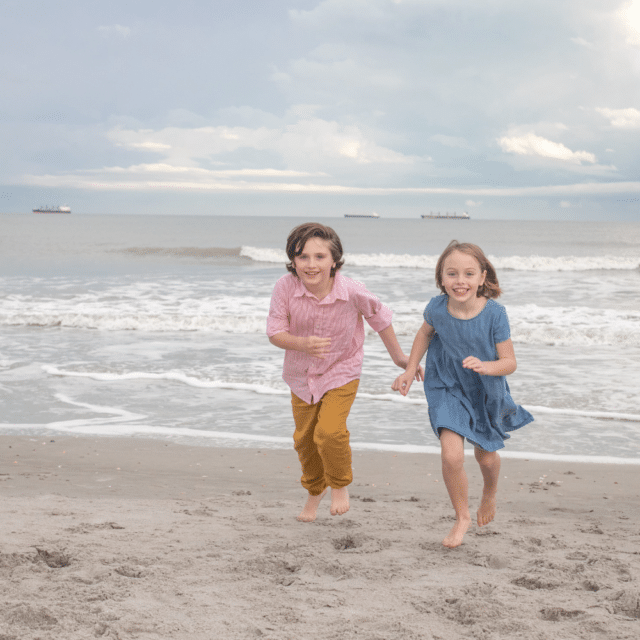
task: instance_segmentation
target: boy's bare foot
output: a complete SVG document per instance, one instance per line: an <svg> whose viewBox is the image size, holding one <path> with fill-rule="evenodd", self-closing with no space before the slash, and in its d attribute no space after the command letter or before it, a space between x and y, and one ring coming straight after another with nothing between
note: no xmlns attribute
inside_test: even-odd
<svg viewBox="0 0 640 640"><path fill-rule="evenodd" d="M454 548L461 545L465 534L471 524L471 518L468 516L464 518L458 519L449 533L443 540L443 546L450 548Z"/></svg>
<svg viewBox="0 0 640 640"><path fill-rule="evenodd" d="M331 488L331 504L330 511L331 515L342 515L350 509L348 490L346 486L341 488Z"/></svg>
<svg viewBox="0 0 640 640"><path fill-rule="evenodd" d="M314 496L310 494L308 496L307 501L301 513L297 516L297 520L303 522L314 522L316 518L317 510L322 499L326 493L326 488L321 494Z"/></svg>
<svg viewBox="0 0 640 640"><path fill-rule="evenodd" d="M496 512L496 497L495 494L492 496L483 495L480 506L477 512L477 524L481 527L489 523L494 519Z"/></svg>

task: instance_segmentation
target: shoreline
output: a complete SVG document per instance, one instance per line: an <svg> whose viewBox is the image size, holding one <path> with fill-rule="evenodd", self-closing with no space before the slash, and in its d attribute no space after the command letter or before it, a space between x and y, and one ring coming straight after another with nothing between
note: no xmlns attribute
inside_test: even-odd
<svg viewBox="0 0 640 640"><path fill-rule="evenodd" d="M128 435L103 433L56 432L33 434L14 434L0 433L0 438L25 438L33 440L52 441L63 439L132 440L207 449L255 450L260 449L268 451L289 451L293 445L292 438L287 436L262 436L262 440L249 434L229 433L228 439L222 432L214 432L209 436L206 431L182 429L182 433L173 430L170 437L160 437L157 432L147 434L139 432ZM503 459L574 464L614 465L633 466L640 465L640 457L631 457L554 454L512 450L508 446L498 451ZM352 451L360 453L400 454L405 455L440 455L439 445L384 444L373 442L351 442ZM465 457L473 457L473 447L465 441ZM189 435L185 436L184 431L188 431Z"/></svg>
<svg viewBox="0 0 640 640"><path fill-rule="evenodd" d="M294 449L225 448L183 445L149 439L102 437L1 435L0 440L0 576L5 586L0 614L0 638L32 640L45 637L142 639L183 638L347 639L362 637L376 640L485 638L493 640L545 640L549 637L635 639L640 629L640 487L635 466L503 458L496 520L484 528L473 525L460 548L447 550L441 544L454 519L442 478L439 455L354 450L350 511L343 516L329 516L329 499L322 502L315 524L298 523L295 518L305 501ZM472 515L480 502L481 477L476 463L467 460Z"/></svg>

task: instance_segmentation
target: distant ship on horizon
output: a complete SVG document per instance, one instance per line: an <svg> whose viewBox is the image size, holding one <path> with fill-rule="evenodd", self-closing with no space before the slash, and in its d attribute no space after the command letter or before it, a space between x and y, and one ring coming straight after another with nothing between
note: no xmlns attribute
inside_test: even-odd
<svg viewBox="0 0 640 640"><path fill-rule="evenodd" d="M55 213L70 214L72 209L68 206L54 206L44 205L40 207L32 209L33 213L46 213L57 214Z"/></svg>
<svg viewBox="0 0 640 640"><path fill-rule="evenodd" d="M355 213L351 214L344 214L345 219L346 218L376 218L376 219L380 217L378 213L372 212L373 213L365 214L359 214Z"/></svg>
<svg viewBox="0 0 640 640"><path fill-rule="evenodd" d="M471 219L467 212L463 212L463 213L459 215L454 212L453 214L449 214L447 211L446 214L440 214L440 211L436 214L430 211L430 214L422 214L420 218L427 219L453 219L462 220Z"/></svg>

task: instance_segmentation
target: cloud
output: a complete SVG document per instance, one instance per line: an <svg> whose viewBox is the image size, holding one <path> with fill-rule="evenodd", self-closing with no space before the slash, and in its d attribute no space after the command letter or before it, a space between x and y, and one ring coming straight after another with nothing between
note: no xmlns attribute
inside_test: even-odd
<svg viewBox="0 0 640 640"><path fill-rule="evenodd" d="M633 108L618 109L600 108L596 108L596 111L610 120L611 125L615 128L628 129L640 129L640 110Z"/></svg>
<svg viewBox="0 0 640 640"><path fill-rule="evenodd" d="M259 177L263 178L268 177L284 178L299 177L323 177L327 174L288 170L281 170L268 168L260 169L228 169L212 170L196 167L188 167L176 166L163 163L138 164L126 168L120 167L109 167L98 170L86 171L82 173L92 174L109 173L134 175L147 174L159 178L177 174L188 176L190 180L197 178L214 178Z"/></svg>
<svg viewBox="0 0 640 640"><path fill-rule="evenodd" d="M574 164L580 164L583 162L596 163L596 158L594 154L584 151L572 151L561 143L554 142L536 135L532 132L524 135L511 137L505 136L498 139L498 143L504 152L528 156L535 156L553 159Z"/></svg>
<svg viewBox="0 0 640 640"><path fill-rule="evenodd" d="M538 198L548 197L555 198L640 194L640 182L600 182L518 187L471 187L459 186L437 187L364 187L329 182L324 175L273 169L261 170L212 170L186 166L180 167L161 163L126 167L112 167L96 170L64 174L25 175L16 183L22 186L68 188L96 191L138 191L142 192L183 191L242 193L287 193L374 196L402 196L406 195L433 196L453 196L466 199L467 206L479 206L483 203L473 198L531 197ZM289 182L289 178L308 178L305 182Z"/></svg>
<svg viewBox="0 0 640 640"><path fill-rule="evenodd" d="M595 49L595 45L591 42L588 41L581 37L573 37L569 39L576 44L589 49Z"/></svg>
<svg viewBox="0 0 640 640"><path fill-rule="evenodd" d="M108 26L99 26L98 30L103 37L117 37L123 39L128 38L131 34L131 28L117 24Z"/></svg>
<svg viewBox="0 0 640 640"><path fill-rule="evenodd" d="M166 144L158 142L153 142L147 141L149 142L130 143L129 146L136 149L162 152L160 151L171 149L171 145Z"/></svg>
<svg viewBox="0 0 640 640"><path fill-rule="evenodd" d="M431 140L438 142L443 145L448 147L466 149L472 149L471 145L467 141L467 140L461 137L450 136L441 134L437 134L430 137Z"/></svg>
<svg viewBox="0 0 640 640"><path fill-rule="evenodd" d="M117 128L110 131L107 135L116 145L138 150L155 152L165 156L170 164L179 164L188 161L193 164L204 158L211 159L243 149L249 149L272 152L278 155L287 168L303 170L328 170L337 163L341 167L345 161L352 165L412 165L420 159L379 145L358 126L341 124L316 118L310 118L289 124L283 124L278 128L260 127L256 128L227 126L186 128L169 127L155 131L146 129L136 130Z"/></svg>

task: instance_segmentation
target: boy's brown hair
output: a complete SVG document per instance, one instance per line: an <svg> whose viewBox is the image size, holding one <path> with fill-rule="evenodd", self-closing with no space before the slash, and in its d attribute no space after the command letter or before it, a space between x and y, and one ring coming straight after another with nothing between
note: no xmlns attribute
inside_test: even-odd
<svg viewBox="0 0 640 640"><path fill-rule="evenodd" d="M476 293L478 297L484 296L488 298L498 298L502 293L494 267L486 257L482 250L477 245L469 243L462 243L452 240L439 258L436 267L436 275L435 273L436 284L443 293L447 293L442 280L442 273L445 260L452 252L457 251L464 253L473 257L478 261L481 271L486 273L485 281Z"/></svg>
<svg viewBox="0 0 640 640"><path fill-rule="evenodd" d="M287 270L297 277L294 262L295 257L301 255L308 240L312 238L317 238L328 241L333 261L335 265L331 270L331 277L334 277L336 272L344 265L342 244L338 235L332 228L318 223L311 222L300 225L293 229L288 237L286 247L286 252L290 261L286 266Z"/></svg>

